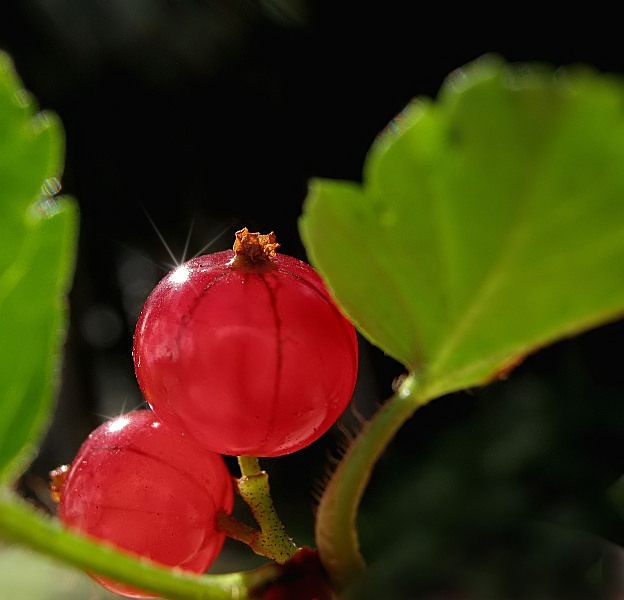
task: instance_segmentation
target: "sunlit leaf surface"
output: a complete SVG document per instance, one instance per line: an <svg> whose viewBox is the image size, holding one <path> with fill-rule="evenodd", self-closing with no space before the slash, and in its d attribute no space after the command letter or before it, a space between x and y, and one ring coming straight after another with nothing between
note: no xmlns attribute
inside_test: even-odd
<svg viewBox="0 0 624 600"><path fill-rule="evenodd" d="M527 354L542 346L624 315L624 85L621 80L578 67L557 71L541 66L513 66L495 57L486 57L449 75L436 100L418 98L388 126L369 151L362 183L326 180L312 181L300 226L312 262L319 268L346 312L372 342L420 376L429 397L482 384L506 372Z"/></svg>

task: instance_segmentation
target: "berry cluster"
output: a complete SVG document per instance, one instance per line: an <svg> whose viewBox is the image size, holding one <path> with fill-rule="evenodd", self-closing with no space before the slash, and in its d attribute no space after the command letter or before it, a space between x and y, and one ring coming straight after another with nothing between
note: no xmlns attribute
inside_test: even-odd
<svg viewBox="0 0 624 600"><path fill-rule="evenodd" d="M137 380L150 409L134 411L102 424L84 442L70 468L55 470L52 489L59 502L58 515L66 525L162 564L200 573L207 570L221 550L225 535L217 525L217 516L230 514L233 506L233 482L222 455L265 457L290 454L314 442L332 426L351 400L357 373L358 355L355 329L337 308L318 274L306 263L278 252L274 234L263 235L243 229L237 233L233 249L191 259L168 274L151 292L138 319L134 337L133 357ZM94 575L103 585L128 597L150 597L145 593Z"/></svg>

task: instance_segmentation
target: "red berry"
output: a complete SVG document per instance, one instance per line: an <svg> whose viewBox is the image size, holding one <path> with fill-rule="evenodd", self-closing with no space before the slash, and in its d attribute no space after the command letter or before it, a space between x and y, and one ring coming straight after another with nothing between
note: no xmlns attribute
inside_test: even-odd
<svg viewBox="0 0 624 600"><path fill-rule="evenodd" d="M327 574L318 556L318 551L305 547L297 552L287 563L278 566L282 575L275 581L269 584L266 589L262 590L259 596L260 600L335 600L337 597L332 587Z"/></svg>
<svg viewBox="0 0 624 600"><path fill-rule="evenodd" d="M167 566L174 566L195 573L202 573L211 565L222 547L225 535L216 529L216 516L219 511L231 512L233 503L232 479L222 457L199 447L191 438L160 423L149 409L129 413L104 423L90 434L79 450L62 485L58 513L61 520L70 527ZM105 586L118 593L133 597L152 597L149 594L98 576L93 577Z"/></svg>
<svg viewBox="0 0 624 600"><path fill-rule="evenodd" d="M168 274L151 293L144 306L136 327L133 352L137 379L146 399L159 417L188 431L209 449L228 455L276 456L290 453L309 445L327 431L345 409L351 398L356 380L358 355L355 329L335 305L321 279L311 266L293 257L277 253L274 234L263 235L250 233L245 229L238 232L234 249L192 259Z"/></svg>

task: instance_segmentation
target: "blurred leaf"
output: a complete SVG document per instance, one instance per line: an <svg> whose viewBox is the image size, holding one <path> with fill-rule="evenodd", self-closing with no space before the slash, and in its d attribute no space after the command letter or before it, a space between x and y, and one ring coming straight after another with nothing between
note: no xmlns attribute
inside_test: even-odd
<svg viewBox="0 0 624 600"><path fill-rule="evenodd" d="M8 56L0 53L0 481L9 481L17 476L32 456L49 418L56 387L65 322L65 299L73 270L76 240L77 217L75 205L68 200L55 197L62 164L63 139L61 127L56 117L47 113L35 113L34 102L22 88Z"/></svg>
<svg viewBox="0 0 624 600"><path fill-rule="evenodd" d="M8 598L35 600L112 600L120 596L108 592L82 572L65 566L58 562L26 550L7 546L0 549L0 579L4 596Z"/></svg>
<svg viewBox="0 0 624 600"><path fill-rule="evenodd" d="M600 560L607 545L596 536L577 528L547 522L549 510L535 505L535 494L515 478L488 478L478 461L474 461L475 442L471 448L469 460L465 460L465 446L443 448L446 454L421 465L405 460L399 477L386 478L361 515L361 521L367 524L363 540L370 562L366 570L354 581L347 598L351 600L365 600L382 597L397 600L445 598L492 600L511 598L518 600L558 599L589 600L603 598L604 582L591 576L591 571ZM577 510L584 508L580 502L567 507ZM465 468L456 470L453 461Z"/></svg>
<svg viewBox="0 0 624 600"><path fill-rule="evenodd" d="M369 340L417 374L428 398L486 383L509 369L530 352L561 337L573 335L624 314L624 88L622 81L578 67L557 73L543 66L511 66L496 57L485 57L450 75L435 102L418 98L399 115L373 145L366 161L363 185L345 181L313 180L299 227L312 263L322 272L343 308Z"/></svg>
<svg viewBox="0 0 624 600"><path fill-rule="evenodd" d="M152 591L160 597L229 599L243 597L257 586L262 587L277 576L271 564L256 571L202 575L163 566L75 532L18 496L10 485L33 456L50 415L59 377L60 359L66 324L66 299L74 267L77 232L77 209L71 200L56 197L62 164L63 138L60 124L53 115L36 112L33 102L21 86L9 58L0 52L0 539L20 544L74 566L141 589ZM12 552L0 546L0 585L3 597L53 600L75 598L103 599L110 597L54 563L35 559L29 554ZM44 586L41 578L24 579L33 561L36 572L48 581ZM19 573L20 581L13 582L10 574Z"/></svg>
<svg viewBox="0 0 624 600"><path fill-rule="evenodd" d="M615 481L609 489L607 495L610 502L613 507L620 515L624 516L624 475Z"/></svg>

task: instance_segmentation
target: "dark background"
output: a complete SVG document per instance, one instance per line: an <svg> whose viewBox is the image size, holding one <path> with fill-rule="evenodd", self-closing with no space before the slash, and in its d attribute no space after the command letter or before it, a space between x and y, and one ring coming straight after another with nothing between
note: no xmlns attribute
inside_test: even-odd
<svg viewBox="0 0 624 600"><path fill-rule="evenodd" d="M71 319L62 389L54 422L35 465L23 480L24 494L38 495L49 469L70 460L87 433L105 418L141 404L130 356L134 321L149 290L173 263L162 237L176 258L229 247L236 228L276 232L284 252L306 258L296 227L311 176L359 180L364 155L377 133L415 95L434 96L447 73L490 51L510 61L538 60L560 65L580 62L623 75L624 57L609 26L617 17L597 11L556 15L552 23L526 5L506 5L504 10L438 5L435 9L406 2L368 3L294 0L232 1L27 0L3 3L0 9L0 48L10 53L25 84L42 107L58 113L66 131L66 161L62 191L77 198L81 212L80 250L71 302ZM448 396L425 408L403 428L375 471L360 517L363 549L373 565L357 591L361 598L609 598L617 586L617 553L597 541L624 542L624 529L607 493L624 471L619 447L624 433L622 346L624 324L616 323L546 349L527 360L510 378L485 390ZM313 493L323 479L340 437L336 431L292 457L267 461L278 506L289 528L302 543L312 543ZM401 367L362 341L362 368L355 403L367 415L388 396ZM234 544L225 554L245 566L247 552Z"/></svg>

